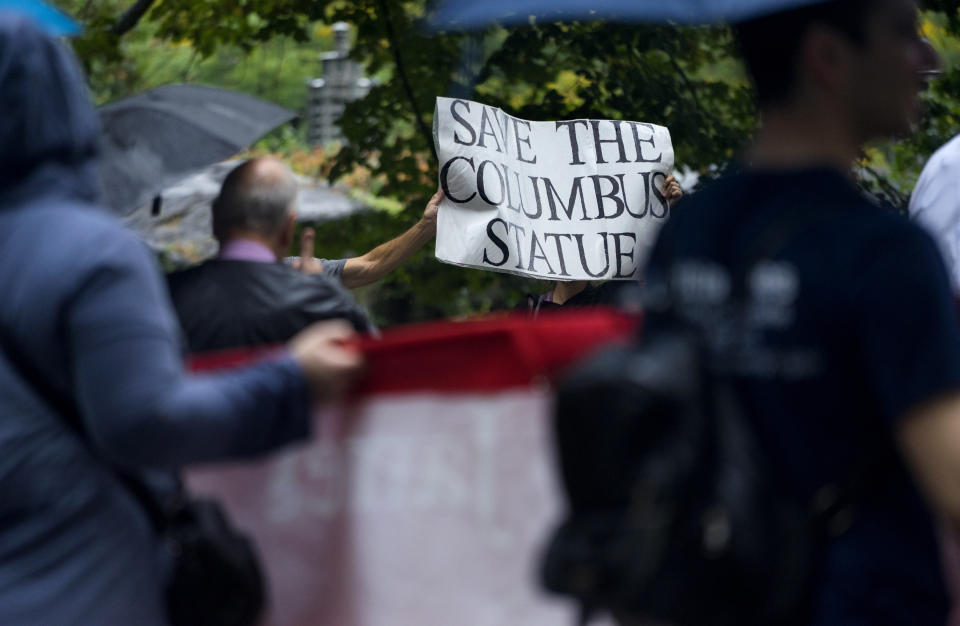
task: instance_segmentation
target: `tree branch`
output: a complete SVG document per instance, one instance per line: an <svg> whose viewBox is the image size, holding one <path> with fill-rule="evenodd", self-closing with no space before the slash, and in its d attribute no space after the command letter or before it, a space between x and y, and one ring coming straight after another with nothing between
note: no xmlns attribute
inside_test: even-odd
<svg viewBox="0 0 960 626"><path fill-rule="evenodd" d="M870 175L879 189L880 193L884 195L879 198L885 200L902 214L907 214L909 202L909 195L905 194L882 175L873 168L862 162L860 165L862 171ZM876 193L871 194L876 197Z"/></svg>
<svg viewBox="0 0 960 626"><path fill-rule="evenodd" d="M117 36L121 36L133 29L140 20L152 6L155 0L137 0L128 10L123 13L111 29L112 33Z"/></svg>
<svg viewBox="0 0 960 626"><path fill-rule="evenodd" d="M415 95L410 85L394 31L387 4L385 0L380 0L379 4L388 41L393 54L398 75L414 114L419 131L434 157L434 161L439 160L433 141L432 133L426 126L417 103Z"/></svg>
<svg viewBox="0 0 960 626"><path fill-rule="evenodd" d="M713 115L711 111L701 106L698 96L696 88L692 81L674 57L672 54L669 59L674 70L690 94L696 109L700 114L708 119L718 127L722 127L720 121Z"/></svg>

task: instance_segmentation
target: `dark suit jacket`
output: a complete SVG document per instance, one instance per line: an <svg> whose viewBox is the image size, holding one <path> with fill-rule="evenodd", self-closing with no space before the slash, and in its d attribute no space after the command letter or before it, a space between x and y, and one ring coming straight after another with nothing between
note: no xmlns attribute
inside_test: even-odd
<svg viewBox="0 0 960 626"><path fill-rule="evenodd" d="M314 321L338 318L347 320L359 331L370 331L373 327L366 314L344 287L336 280L324 275L306 275L279 263L215 259L189 269L169 274L168 279L172 300L180 321L190 352L197 352L284 342Z"/></svg>

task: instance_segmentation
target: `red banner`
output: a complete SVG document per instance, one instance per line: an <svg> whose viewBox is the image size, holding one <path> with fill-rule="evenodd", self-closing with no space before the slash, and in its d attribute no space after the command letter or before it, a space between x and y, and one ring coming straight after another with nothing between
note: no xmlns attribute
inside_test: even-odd
<svg viewBox="0 0 960 626"><path fill-rule="evenodd" d="M407 327L363 343L369 366L358 396L347 409L317 415L319 434L311 443L258 464L194 471L189 478L193 491L217 495L226 505L236 523L253 534L264 557L272 600L268 624L275 626L375 626L379 625L552 626L573 621L570 604L541 594L535 578L539 551L562 506L550 451L549 412L549 379L571 362L601 344L630 336L636 321L610 312L546 315L536 321L519 317ZM264 353L243 351L194 359L197 369L238 365Z"/></svg>

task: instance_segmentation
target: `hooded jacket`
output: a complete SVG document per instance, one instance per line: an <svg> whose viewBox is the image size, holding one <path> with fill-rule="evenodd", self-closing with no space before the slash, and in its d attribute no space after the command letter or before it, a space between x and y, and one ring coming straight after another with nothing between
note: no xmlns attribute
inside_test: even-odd
<svg viewBox="0 0 960 626"><path fill-rule="evenodd" d="M0 12L0 303L0 327L17 348L0 355L0 622L6 624L78 624L154 626L164 624L159 548L143 510L117 479L114 469L176 468L186 463L255 455L309 435L309 397L301 369L289 358L214 377L190 377L183 372L177 327L158 268L146 247L97 205L95 157L99 127L77 65L66 48L23 18ZM82 424L72 425L23 376L23 358L54 392L75 408Z"/></svg>

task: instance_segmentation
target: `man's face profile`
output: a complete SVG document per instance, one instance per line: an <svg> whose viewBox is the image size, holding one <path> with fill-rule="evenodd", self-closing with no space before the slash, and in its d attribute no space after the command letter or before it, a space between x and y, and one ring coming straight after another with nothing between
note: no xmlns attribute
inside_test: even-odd
<svg viewBox="0 0 960 626"><path fill-rule="evenodd" d="M851 46L853 58L850 67L850 94L865 138L908 134L920 118L919 94L923 87L924 72L938 67L938 59L930 46L921 39L917 22L918 8L915 0L878 0L864 24L864 42L860 45Z"/></svg>

